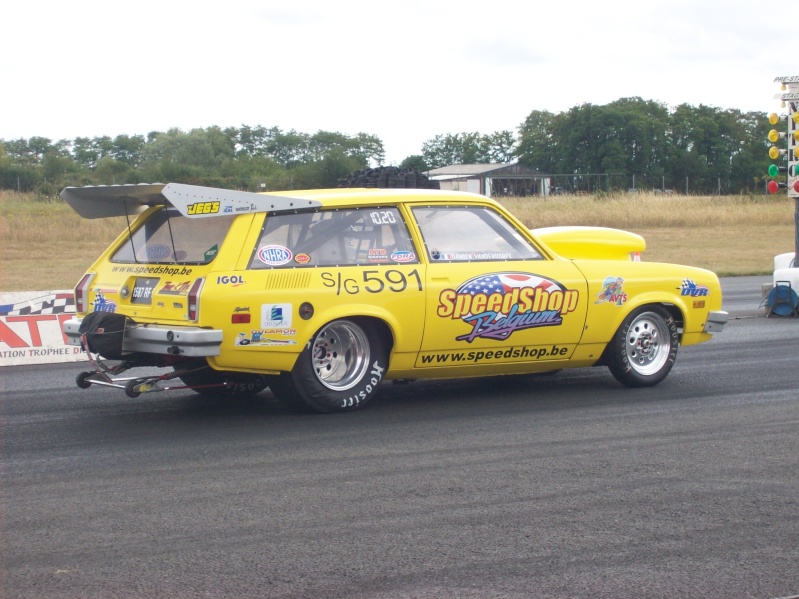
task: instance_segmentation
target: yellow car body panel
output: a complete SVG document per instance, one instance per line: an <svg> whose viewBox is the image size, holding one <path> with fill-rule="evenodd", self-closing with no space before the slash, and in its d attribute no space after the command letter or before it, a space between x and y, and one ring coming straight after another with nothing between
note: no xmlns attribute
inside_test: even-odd
<svg viewBox="0 0 799 599"><path fill-rule="evenodd" d="M629 312L639 307L651 304L657 304L673 307L679 317L683 337L680 344L687 345L710 339L712 335L703 333L708 313L721 310L722 297L720 284L715 274L704 269L660 263L625 261L601 261L577 260L575 264L587 278L592 305L587 321L583 343L607 343Z"/></svg>
<svg viewBox="0 0 799 599"><path fill-rule="evenodd" d="M646 245L644 238L637 234L622 230L602 227L572 226L560 226L534 229L532 233L541 242L545 244L560 256L574 260L580 259L597 260L630 260L635 255L645 251Z"/></svg>

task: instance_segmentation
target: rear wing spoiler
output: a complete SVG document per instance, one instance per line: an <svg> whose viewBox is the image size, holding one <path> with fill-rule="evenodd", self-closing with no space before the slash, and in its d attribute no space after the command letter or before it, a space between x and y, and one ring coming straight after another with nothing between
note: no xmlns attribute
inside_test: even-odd
<svg viewBox="0 0 799 599"><path fill-rule="evenodd" d="M154 183L101 186L67 187L59 194L81 217L89 219L136 215L153 206L164 205L174 206L183 216L197 218L246 213L265 212L285 212L322 206L319 201L280 195L263 194L175 183Z"/></svg>

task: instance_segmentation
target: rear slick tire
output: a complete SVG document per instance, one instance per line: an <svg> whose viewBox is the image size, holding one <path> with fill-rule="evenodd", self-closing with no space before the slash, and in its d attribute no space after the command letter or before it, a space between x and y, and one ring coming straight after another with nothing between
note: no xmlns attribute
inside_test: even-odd
<svg viewBox="0 0 799 599"><path fill-rule="evenodd" d="M328 323L318 331L300 354L291 372L281 374L271 386L273 391L280 400L301 410L322 413L348 412L361 408L374 396L387 370L389 350L386 340L374 323L360 319L340 319Z"/></svg>
<svg viewBox="0 0 799 599"><path fill-rule="evenodd" d="M676 324L672 315L660 305L649 305L637 308L627 316L609 344L608 368L615 378L624 385L631 387L645 387L657 385L668 375L676 358L679 340Z"/></svg>

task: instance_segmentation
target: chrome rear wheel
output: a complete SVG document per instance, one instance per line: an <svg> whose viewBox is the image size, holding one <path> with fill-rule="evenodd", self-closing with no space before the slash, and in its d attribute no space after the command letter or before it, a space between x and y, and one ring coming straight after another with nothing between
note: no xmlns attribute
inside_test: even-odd
<svg viewBox="0 0 799 599"><path fill-rule="evenodd" d="M314 339L311 348L311 360L313 369L319 382L326 387L334 391L345 391L355 386L363 377L369 366L370 352L370 345L366 334L362 328L349 320L338 320L330 323L321 329Z"/></svg>
<svg viewBox="0 0 799 599"><path fill-rule="evenodd" d="M301 410L328 413L351 411L362 407L374 396L387 371L390 348L390 338L387 328L376 320L356 317L331 321L318 330L300 354L291 372L284 372L269 385L280 401Z"/></svg>

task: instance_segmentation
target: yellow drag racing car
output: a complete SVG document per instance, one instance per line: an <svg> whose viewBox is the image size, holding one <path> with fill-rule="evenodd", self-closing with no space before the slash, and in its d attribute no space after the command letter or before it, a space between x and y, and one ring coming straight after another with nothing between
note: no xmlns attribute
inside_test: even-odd
<svg viewBox="0 0 799 599"><path fill-rule="evenodd" d="M60 195L85 219L127 215L129 225L75 287L76 317L63 324L68 340L86 350L95 369L78 374L78 386L104 385L122 388L133 398L144 392L190 388L202 394L247 395L269 387L278 398L308 411L337 412L362 408L388 379L444 378L544 372L605 364L618 381L633 388L662 382L672 367L679 346L707 341L726 324L719 281L713 272L685 266L642 262L631 258L646 249L642 237L615 229L576 227L529 230L495 201L476 194L414 189L333 189L260 194L171 183L67 188ZM142 366L163 368L163 374L121 377L125 371Z"/></svg>

